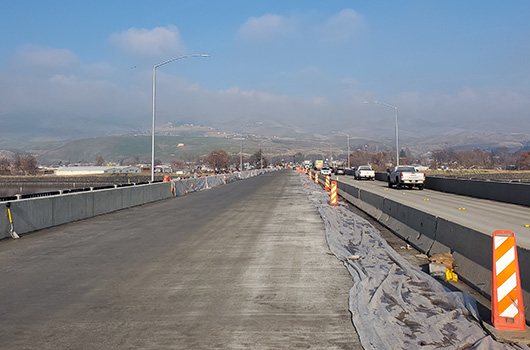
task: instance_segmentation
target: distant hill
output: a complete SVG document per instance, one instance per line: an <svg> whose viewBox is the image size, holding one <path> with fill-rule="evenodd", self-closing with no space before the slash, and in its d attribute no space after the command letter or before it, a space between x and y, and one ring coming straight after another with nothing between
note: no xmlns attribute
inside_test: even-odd
<svg viewBox="0 0 530 350"><path fill-rule="evenodd" d="M293 155L297 153L328 156L332 151L335 158L339 155L345 156L347 148L346 132L350 135L350 150L365 149L375 152L396 150L393 125L376 125L372 128L358 125L347 130L340 130L317 133L307 131L298 127L273 121L251 121L247 123L239 120L226 125L222 128L202 125L169 123L157 127L155 157L165 163L175 160L194 161L215 149L222 149L231 154L239 154L241 143L233 138L244 137L243 153L248 156L261 148L265 156L276 155ZM92 163L99 155L107 162L132 162L151 163L151 140L150 131L129 131L128 135L106 136L73 140L61 140L50 137L14 138L0 137L0 155L11 157L16 153L29 153L36 156L39 164ZM530 148L530 135L523 134L465 130L457 128L438 127L436 132L426 124L415 131L409 131L406 124L400 131L400 149L408 148L415 154L419 155L437 149L452 148L457 150L478 148L488 150L504 146L512 151Z"/></svg>

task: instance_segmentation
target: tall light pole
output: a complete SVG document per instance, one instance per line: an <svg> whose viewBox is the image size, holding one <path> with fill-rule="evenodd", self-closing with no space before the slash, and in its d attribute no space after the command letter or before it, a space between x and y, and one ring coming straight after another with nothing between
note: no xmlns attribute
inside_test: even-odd
<svg viewBox="0 0 530 350"><path fill-rule="evenodd" d="M342 132L335 132L334 130L334 133L341 134L347 136L347 165L349 169L350 167L350 135L346 133Z"/></svg>
<svg viewBox="0 0 530 350"><path fill-rule="evenodd" d="M396 148L396 166L399 166L399 157L398 136L398 107L393 105L378 101L364 101L365 104L377 104L392 108L395 110L395 128Z"/></svg>
<svg viewBox="0 0 530 350"><path fill-rule="evenodd" d="M240 170L242 173L243 169L242 151L243 149L243 142L245 139L245 137L240 137L242 138L234 138L234 140L239 140L241 141L240 150ZM243 135L242 129L249 126L257 124L258 125L264 124L263 123L259 121L257 122L251 122L244 125L239 128L240 133Z"/></svg>
<svg viewBox="0 0 530 350"><path fill-rule="evenodd" d="M243 170L243 162L242 158L243 142L246 139L242 137L240 138L234 138L234 140L236 140L240 141L240 172L244 171Z"/></svg>
<svg viewBox="0 0 530 350"><path fill-rule="evenodd" d="M155 129L156 95L156 68L164 65L174 61L180 59L191 57L210 57L210 55L204 54L191 54L189 55L184 55L176 57L158 64L153 64L153 79L152 88L153 92L152 103L152 136L151 167L151 181L154 181L154 173L155 153L154 148L155 150Z"/></svg>

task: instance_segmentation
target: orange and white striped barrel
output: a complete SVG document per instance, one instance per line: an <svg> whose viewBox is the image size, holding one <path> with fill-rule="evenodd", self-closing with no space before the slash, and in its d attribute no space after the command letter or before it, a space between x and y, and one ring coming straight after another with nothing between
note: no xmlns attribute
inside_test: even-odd
<svg viewBox="0 0 530 350"><path fill-rule="evenodd" d="M331 205L336 205L338 204L337 191L337 183L336 181L332 181L331 183L330 202Z"/></svg>
<svg viewBox="0 0 530 350"><path fill-rule="evenodd" d="M330 191L330 176L326 176L325 187L325 191Z"/></svg>
<svg viewBox="0 0 530 350"><path fill-rule="evenodd" d="M520 280L518 259L514 232L505 230L499 230L494 232L493 237L493 257L492 280L492 322L495 328L502 330L525 331L525 319L521 285Z"/></svg>
<svg viewBox="0 0 530 350"><path fill-rule="evenodd" d="M314 179L315 184L318 184L319 182L319 174L317 173L315 173L315 181Z"/></svg>

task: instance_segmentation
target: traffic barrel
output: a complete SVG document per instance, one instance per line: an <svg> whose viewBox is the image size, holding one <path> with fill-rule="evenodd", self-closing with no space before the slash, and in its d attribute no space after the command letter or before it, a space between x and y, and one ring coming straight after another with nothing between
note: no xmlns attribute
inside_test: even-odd
<svg viewBox="0 0 530 350"><path fill-rule="evenodd" d="M505 230L496 230L493 235L493 256L492 279L492 323L494 327L500 330L521 331L526 331L525 319L522 292L520 280L519 267L515 236L513 232Z"/></svg>

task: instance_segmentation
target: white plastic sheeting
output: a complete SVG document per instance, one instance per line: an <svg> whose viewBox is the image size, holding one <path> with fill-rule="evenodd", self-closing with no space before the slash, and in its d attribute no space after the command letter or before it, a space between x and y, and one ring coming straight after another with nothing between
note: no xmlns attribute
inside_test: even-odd
<svg viewBox="0 0 530 350"><path fill-rule="evenodd" d="M379 231L368 222L348 209L347 205L339 203L338 207L329 205L329 194L302 175L302 179L310 199L318 209L325 223L327 242L332 253L345 264L353 279L353 285L350 291L349 304L352 320L360 338L362 346L366 349L530 349L526 345L498 343L485 333L480 324L475 299L464 293L450 291L433 278L412 265L390 247L381 236Z"/></svg>
<svg viewBox="0 0 530 350"><path fill-rule="evenodd" d="M172 189L175 196L179 196L196 191L199 191L207 189L220 185L256 176L264 173L276 170L275 168L269 168L265 169L261 169L225 174L216 175L193 178L179 179L172 179Z"/></svg>

